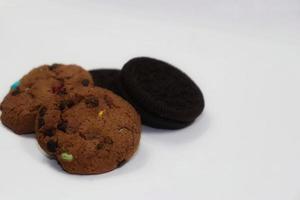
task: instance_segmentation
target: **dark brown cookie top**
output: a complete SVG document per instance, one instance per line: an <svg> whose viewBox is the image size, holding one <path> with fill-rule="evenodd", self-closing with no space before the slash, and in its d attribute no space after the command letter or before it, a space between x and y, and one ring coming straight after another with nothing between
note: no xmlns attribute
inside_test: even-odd
<svg viewBox="0 0 300 200"><path fill-rule="evenodd" d="M0 107L2 112L1 119L2 123L13 131L18 134L34 133L34 124L37 111L41 105L52 103L64 98L64 96L71 92L76 88L92 86L93 82L90 74L79 66L75 65L69 65L56 64L52 65L44 65L34 69L13 85L10 91L4 99Z"/></svg>
<svg viewBox="0 0 300 200"><path fill-rule="evenodd" d="M140 117L131 105L120 97L108 90L97 87L89 88L80 88L63 100L53 104L40 108L36 123L36 127L37 139L41 147L49 154L55 157L65 171L77 174L96 174L108 172L120 166L130 159L136 150L139 144L141 128Z"/></svg>

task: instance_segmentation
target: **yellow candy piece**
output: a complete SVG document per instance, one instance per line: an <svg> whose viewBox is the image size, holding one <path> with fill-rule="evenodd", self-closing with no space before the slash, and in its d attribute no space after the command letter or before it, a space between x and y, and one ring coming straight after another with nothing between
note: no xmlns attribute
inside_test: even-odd
<svg viewBox="0 0 300 200"><path fill-rule="evenodd" d="M103 110L102 110L98 113L98 117L101 118L103 117L105 111Z"/></svg>

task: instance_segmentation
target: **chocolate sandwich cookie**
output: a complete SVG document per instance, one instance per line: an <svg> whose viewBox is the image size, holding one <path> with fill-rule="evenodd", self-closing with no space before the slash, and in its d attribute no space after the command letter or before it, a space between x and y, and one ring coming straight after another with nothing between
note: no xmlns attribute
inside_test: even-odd
<svg viewBox="0 0 300 200"><path fill-rule="evenodd" d="M93 86L93 81L90 74L79 66L73 65L54 64L52 65L44 65L34 69L31 71L20 80L13 84L9 92L6 96L1 104L0 108L2 112L1 119L2 123L17 134L25 134L34 132L35 119L40 106L46 104L53 102L57 102L59 99L63 99L65 95L72 92L76 88Z"/></svg>
<svg viewBox="0 0 300 200"><path fill-rule="evenodd" d="M115 92L129 101L137 110L141 116L143 124L157 128L168 129L178 129L183 128L191 124L202 112L205 105L203 95L201 91L191 78L179 69L168 63L156 59L144 57L139 57L131 60L126 63L119 74L119 72L115 72L116 75L109 77L111 83L115 86L117 83L117 89L114 89ZM100 80L102 70L93 70L92 74L95 82L102 81Z"/></svg>
<svg viewBox="0 0 300 200"><path fill-rule="evenodd" d="M97 86L105 88L111 90L117 94L121 93L118 90L118 82L120 74L120 70L116 69L98 69L96 70L91 70L89 71L92 76L95 86Z"/></svg>
<svg viewBox="0 0 300 200"><path fill-rule="evenodd" d="M129 160L137 149L140 140L141 124L139 116L133 107L123 99L110 91L99 87L81 88L63 100L40 108L36 123L36 131L38 143L45 152L54 157L65 171L74 174L98 174L107 172L119 167Z"/></svg>

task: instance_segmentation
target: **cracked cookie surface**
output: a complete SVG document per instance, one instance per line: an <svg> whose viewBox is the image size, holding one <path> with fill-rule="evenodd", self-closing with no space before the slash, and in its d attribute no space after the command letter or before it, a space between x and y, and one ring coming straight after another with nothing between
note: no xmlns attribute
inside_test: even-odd
<svg viewBox="0 0 300 200"><path fill-rule="evenodd" d="M110 91L99 87L89 87L85 88L78 88L73 93L68 95L63 99L40 108L38 116L36 120L36 131L38 143L46 153L54 157L65 171L76 174L98 174L110 171L121 166L130 159L137 149L140 139L141 126L140 117L132 106L123 99Z"/></svg>
<svg viewBox="0 0 300 200"><path fill-rule="evenodd" d="M52 65L43 65L32 70L19 81L14 84L11 89L2 102L0 107L2 112L1 119L2 123L17 134L25 134L34 132L34 125L37 112L41 105L48 104L52 102L57 102L69 93L72 93L75 88L93 86L93 81L89 73L79 66L73 65L54 64Z"/></svg>

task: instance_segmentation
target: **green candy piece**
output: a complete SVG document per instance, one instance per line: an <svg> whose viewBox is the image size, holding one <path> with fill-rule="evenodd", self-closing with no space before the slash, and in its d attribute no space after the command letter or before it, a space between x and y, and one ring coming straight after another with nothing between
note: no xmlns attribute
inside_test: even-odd
<svg viewBox="0 0 300 200"><path fill-rule="evenodd" d="M73 159L73 155L65 152L66 153L62 153L61 155L61 159L65 161L69 161L69 162L73 161L74 157Z"/></svg>

